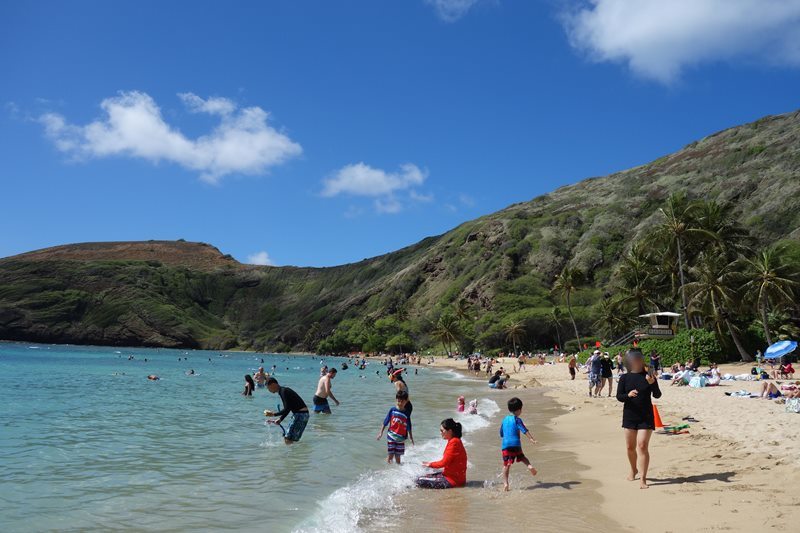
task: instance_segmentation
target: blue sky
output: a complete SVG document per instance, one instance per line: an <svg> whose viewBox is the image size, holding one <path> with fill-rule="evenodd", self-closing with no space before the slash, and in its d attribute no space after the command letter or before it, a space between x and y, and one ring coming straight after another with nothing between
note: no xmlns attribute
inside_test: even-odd
<svg viewBox="0 0 800 533"><path fill-rule="evenodd" d="M311 1L250 2L4 2L0 4L0 183L3 195L0 257L67 242L180 238L208 242L244 261L321 266L355 261L406 246L474 218L577 181L646 163L719 129L798 108L800 2L793 0L675 0L674 4L647 0L501 0Z"/></svg>

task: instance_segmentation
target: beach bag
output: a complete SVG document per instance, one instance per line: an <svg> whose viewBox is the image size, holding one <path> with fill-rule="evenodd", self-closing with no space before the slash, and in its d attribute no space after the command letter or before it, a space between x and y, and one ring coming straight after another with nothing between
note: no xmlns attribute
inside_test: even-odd
<svg viewBox="0 0 800 533"><path fill-rule="evenodd" d="M693 376L689 382L689 386L693 388L702 388L706 386L707 380L706 376Z"/></svg>
<svg viewBox="0 0 800 533"><path fill-rule="evenodd" d="M793 413L800 413L800 398L791 398L786 401L785 407L785 411Z"/></svg>

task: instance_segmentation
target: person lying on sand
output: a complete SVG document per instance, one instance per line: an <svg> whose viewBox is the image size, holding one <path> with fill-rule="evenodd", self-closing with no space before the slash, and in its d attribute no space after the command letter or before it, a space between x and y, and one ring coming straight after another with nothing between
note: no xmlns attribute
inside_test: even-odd
<svg viewBox="0 0 800 533"><path fill-rule="evenodd" d="M763 399L774 399L783 396L783 394L775 383L767 382L763 382L760 397Z"/></svg>

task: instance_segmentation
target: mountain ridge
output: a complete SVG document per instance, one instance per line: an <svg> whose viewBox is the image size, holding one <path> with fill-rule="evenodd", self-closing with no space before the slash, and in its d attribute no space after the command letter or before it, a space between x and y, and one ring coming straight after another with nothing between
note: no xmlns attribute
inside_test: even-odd
<svg viewBox="0 0 800 533"><path fill-rule="evenodd" d="M486 346L500 342L499 325L518 316L543 323L554 302L550 292L554 278L567 265L587 273L587 284L576 297L576 313L582 328L590 328L592 308L609 290L618 260L634 241L646 239L659 220L659 208L673 192L686 191L696 198L710 198L729 206L759 243L800 238L800 114L793 111L716 132L647 164L600 177L593 177L464 223L441 235L428 237L401 249L353 263L328 267L264 267L240 264L208 244L178 243L176 248L203 246L203 259L188 264L172 261L162 253L147 254L142 248L153 242L165 247L180 241L143 241L127 244L132 255L89 254L86 243L30 252L0 260L0 339L90 343L132 343L169 346L270 349L312 348L346 319L374 322L390 316L412 323L418 346L431 346L430 326L447 307L462 299L475 313L475 338ZM550 343L551 332L536 336L536 343ZM80 245L82 255L67 250Z"/></svg>

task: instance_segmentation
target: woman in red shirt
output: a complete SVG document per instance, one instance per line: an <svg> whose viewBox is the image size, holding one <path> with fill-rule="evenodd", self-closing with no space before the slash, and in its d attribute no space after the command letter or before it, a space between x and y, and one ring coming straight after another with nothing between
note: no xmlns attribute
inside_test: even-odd
<svg viewBox="0 0 800 533"><path fill-rule="evenodd" d="M443 421L440 429L442 438L448 441L442 459L434 462L422 462L423 466L436 469L441 469L443 471L419 477L416 481L417 486L423 488L445 489L464 486L466 482L467 456L466 451L461 441L462 431L462 425L451 418Z"/></svg>

